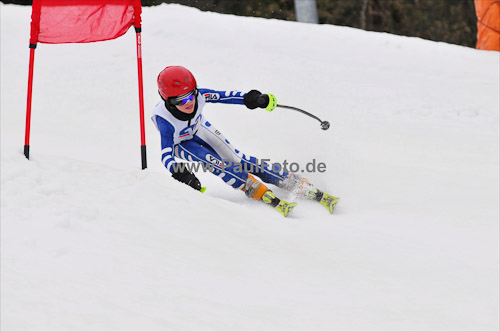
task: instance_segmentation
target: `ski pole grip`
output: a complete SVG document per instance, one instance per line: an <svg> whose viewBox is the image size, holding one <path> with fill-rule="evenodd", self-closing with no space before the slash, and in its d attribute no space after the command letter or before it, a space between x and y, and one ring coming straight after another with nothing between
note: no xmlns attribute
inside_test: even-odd
<svg viewBox="0 0 500 332"><path fill-rule="evenodd" d="M266 110L270 112L274 110L277 106L277 99L274 95L269 93L268 95L269 99L269 103L267 107L266 106Z"/></svg>

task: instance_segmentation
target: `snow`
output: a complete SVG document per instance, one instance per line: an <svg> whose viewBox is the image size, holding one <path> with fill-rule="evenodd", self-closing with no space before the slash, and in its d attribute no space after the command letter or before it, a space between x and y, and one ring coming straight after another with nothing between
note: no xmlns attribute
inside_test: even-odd
<svg viewBox="0 0 500 332"><path fill-rule="evenodd" d="M500 64L499 53L350 28L223 15L177 5L143 8L144 82L148 170L140 170L140 141L134 30L117 40L91 44L39 45L36 49L30 161L23 157L30 7L0 4L1 18L1 330L62 331L276 330L499 331L499 156ZM157 102L156 74L168 65L186 65L196 76L200 87L246 91L256 88L276 95L279 103L303 108L332 123L329 131L321 131L319 122L292 111L277 108L273 113L236 106L208 105L204 115L239 149L262 158L306 164L314 159L327 165L326 173L304 173L318 187L341 198L334 215L314 203L301 200L288 219L261 203L252 201L210 174L198 174L207 193L198 193L171 178L160 162L160 138L148 115ZM276 187L272 188L280 198L296 199Z"/></svg>

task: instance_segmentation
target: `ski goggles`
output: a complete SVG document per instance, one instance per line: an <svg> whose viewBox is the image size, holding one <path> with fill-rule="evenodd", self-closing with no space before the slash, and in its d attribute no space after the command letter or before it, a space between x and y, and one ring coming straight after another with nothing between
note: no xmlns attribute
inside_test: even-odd
<svg viewBox="0 0 500 332"><path fill-rule="evenodd" d="M194 89L186 94L176 97L170 99L170 103L173 105L178 106L183 106L190 102L194 100L197 94L197 89Z"/></svg>

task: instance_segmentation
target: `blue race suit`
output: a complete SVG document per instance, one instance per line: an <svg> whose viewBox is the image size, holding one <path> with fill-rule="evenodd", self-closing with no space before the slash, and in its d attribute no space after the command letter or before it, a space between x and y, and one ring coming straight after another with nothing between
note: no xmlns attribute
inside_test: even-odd
<svg viewBox="0 0 500 332"><path fill-rule="evenodd" d="M205 118L202 113L205 103L244 104L243 99L245 94L237 91L218 91L207 89L199 89L196 107L192 119L188 121L179 120L170 113L166 107L164 101L158 103L153 111L152 120L161 134L162 162L169 171L173 172L176 164L175 157L185 160L205 163L208 169L228 184L235 188L242 189L248 177L248 173L254 174L267 183L278 185L284 180L288 178L288 173L278 167L274 168L270 165L261 165L257 158L243 153L237 149L209 122Z"/></svg>

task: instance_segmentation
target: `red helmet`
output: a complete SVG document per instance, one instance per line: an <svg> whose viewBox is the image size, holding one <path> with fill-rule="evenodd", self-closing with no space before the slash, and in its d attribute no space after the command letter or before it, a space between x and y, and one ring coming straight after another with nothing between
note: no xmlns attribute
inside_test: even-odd
<svg viewBox="0 0 500 332"><path fill-rule="evenodd" d="M158 88L159 92L163 99L167 99L171 97L176 97L187 93L195 89L197 85L195 78L189 70L181 66L169 66L162 70L159 74L157 80Z"/></svg>

